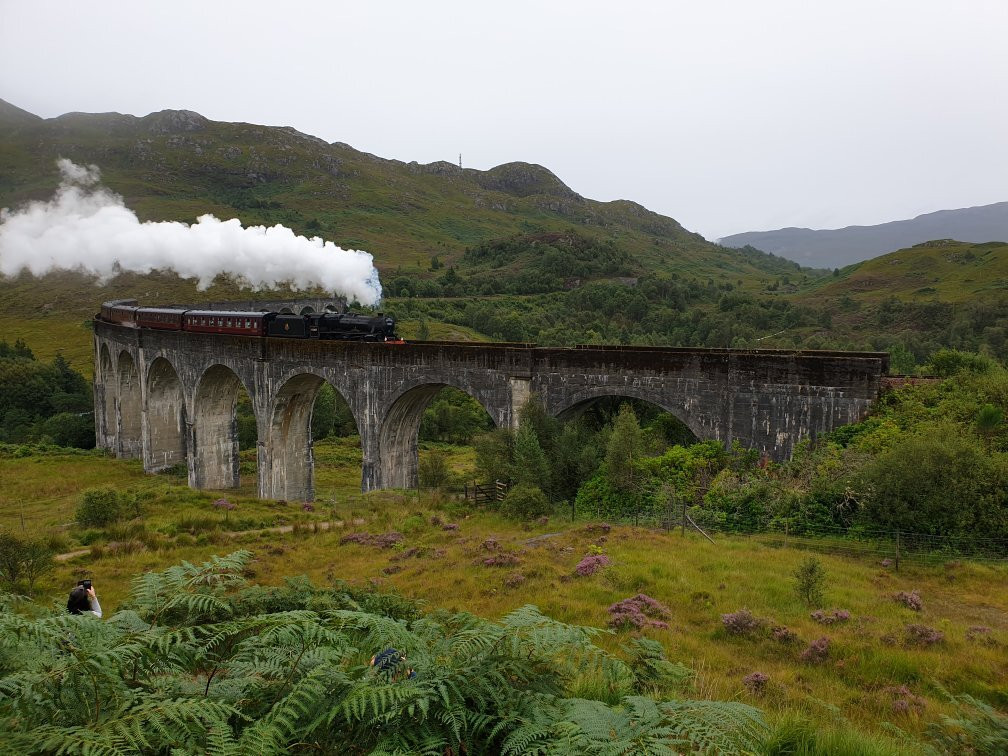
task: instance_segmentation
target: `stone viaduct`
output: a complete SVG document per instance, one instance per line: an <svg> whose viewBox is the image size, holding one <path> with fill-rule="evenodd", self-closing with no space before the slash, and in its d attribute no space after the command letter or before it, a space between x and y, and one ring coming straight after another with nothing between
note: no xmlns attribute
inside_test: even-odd
<svg viewBox="0 0 1008 756"><path fill-rule="evenodd" d="M862 419L876 396L889 364L886 353L611 347L545 348L521 344L422 342L395 344L229 336L135 328L94 321L96 435L98 444L124 458L142 458L148 472L185 463L191 487L222 490L239 484L236 399L242 386L250 397L257 423L258 492L264 498L310 501L313 497L313 456L310 423L315 396L326 381L345 399L356 421L363 451L362 490L415 486L417 471L417 436L422 413L433 397L446 385L463 390L480 402L498 426L514 427L520 406L535 394L553 416L574 413L601 397L622 396L649 401L681 419L698 438L741 443L781 460L789 457L796 442Z"/></svg>

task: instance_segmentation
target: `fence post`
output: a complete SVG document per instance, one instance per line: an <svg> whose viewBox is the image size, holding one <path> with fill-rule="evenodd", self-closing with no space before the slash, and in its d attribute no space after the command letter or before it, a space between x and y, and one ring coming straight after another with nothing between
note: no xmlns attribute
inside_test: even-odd
<svg viewBox="0 0 1008 756"><path fill-rule="evenodd" d="M685 537L686 523L686 498L684 495L682 498L682 507L681 530L681 534L683 538Z"/></svg>
<svg viewBox="0 0 1008 756"><path fill-rule="evenodd" d="M900 556L900 532L897 530L895 534L895 569L898 573L899 570Z"/></svg>

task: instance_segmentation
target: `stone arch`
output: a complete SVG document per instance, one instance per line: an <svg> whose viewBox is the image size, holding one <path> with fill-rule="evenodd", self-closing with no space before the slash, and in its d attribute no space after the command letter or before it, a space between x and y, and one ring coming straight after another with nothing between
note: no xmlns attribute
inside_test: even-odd
<svg viewBox="0 0 1008 756"><path fill-rule="evenodd" d="M236 406L239 391L245 385L232 368L216 363L205 370L198 381L193 403L193 418L191 435L192 453L190 460L190 485L195 488L208 489L236 488L239 484L239 466Z"/></svg>
<svg viewBox="0 0 1008 756"><path fill-rule="evenodd" d="M181 382L174 366L165 357L158 357L151 364L147 373L147 408L145 469L150 472L165 469L186 461L186 410Z"/></svg>
<svg viewBox="0 0 1008 756"><path fill-rule="evenodd" d="M117 455L124 458L138 458L142 456L142 418L143 414L142 393L139 371L132 355L129 351L124 350L119 353L117 373L118 414L117 421Z"/></svg>
<svg viewBox="0 0 1008 756"><path fill-rule="evenodd" d="M448 387L456 388L468 394L478 401L488 413L495 424L500 425L500 419L480 396L465 386L444 382L417 385L402 392L391 402L381 422L378 439L380 457L379 488L410 488L416 486L418 471L418 436L422 415L427 406L442 389Z"/></svg>
<svg viewBox="0 0 1008 756"><path fill-rule="evenodd" d="M669 401L669 397L657 396L653 392L630 386L608 387L603 386L588 389L569 395L562 404L550 408L551 414L560 419L569 419L575 417L599 399L611 397L625 397L647 402L673 415L684 424L697 439L703 439L709 437L703 426L690 410L687 401Z"/></svg>
<svg viewBox="0 0 1008 756"><path fill-rule="evenodd" d="M304 315L312 314L315 312L314 308L310 305L306 305L300 309L299 314Z"/></svg>

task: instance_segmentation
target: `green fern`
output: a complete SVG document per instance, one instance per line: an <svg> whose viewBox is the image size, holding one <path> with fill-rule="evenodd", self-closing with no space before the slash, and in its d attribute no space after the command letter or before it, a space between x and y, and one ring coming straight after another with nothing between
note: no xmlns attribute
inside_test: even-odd
<svg viewBox="0 0 1008 756"><path fill-rule="evenodd" d="M128 604L107 621L43 611L13 601L11 609L30 608L30 614L0 613L0 749L20 753L113 754L153 753L268 754L300 749L331 753L423 754L613 754L751 750L766 730L759 712L739 704L655 699L626 692L665 690L676 673L657 644L641 640L627 649L628 664L593 643L600 631L556 622L531 605L519 608L497 623L463 613L416 613L405 599L347 593L343 586L322 590L301 579L276 589L246 587L241 574L251 555L241 552L198 565L187 563L136 578ZM370 667L372 654L393 647L407 654L402 675L393 675ZM585 680L596 680L606 694L599 700L563 696Z"/></svg>

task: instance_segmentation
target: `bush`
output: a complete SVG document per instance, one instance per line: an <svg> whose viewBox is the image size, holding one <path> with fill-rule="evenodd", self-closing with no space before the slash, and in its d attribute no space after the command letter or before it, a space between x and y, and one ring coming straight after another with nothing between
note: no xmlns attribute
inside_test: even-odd
<svg viewBox="0 0 1008 756"><path fill-rule="evenodd" d="M122 502L116 490L110 487L86 489L82 494L76 512L76 521L80 526L102 528L120 519L123 514Z"/></svg>
<svg viewBox="0 0 1008 756"><path fill-rule="evenodd" d="M552 508L545 495L538 487L523 485L517 485L509 491L501 506L501 513L505 516L517 520L530 521L551 513Z"/></svg>
<svg viewBox="0 0 1008 756"><path fill-rule="evenodd" d="M820 606L824 603L823 587L826 577L826 573L820 562L816 557L808 556L794 572L796 594L808 606Z"/></svg>
<svg viewBox="0 0 1008 756"><path fill-rule="evenodd" d="M429 489L442 488L448 483L451 474L446 453L439 449L432 449L421 456L418 467L419 484L423 487Z"/></svg>
<svg viewBox="0 0 1008 756"><path fill-rule="evenodd" d="M46 542L24 539L10 533L0 531L0 579L13 592L23 579L28 587L29 592L33 591L36 580L51 569L53 564L53 550Z"/></svg>
<svg viewBox="0 0 1008 756"><path fill-rule="evenodd" d="M722 622L727 631L733 634L744 635L757 630L762 624L760 620L754 616L746 608L739 611L722 615Z"/></svg>

